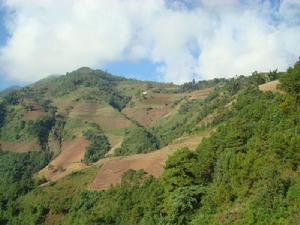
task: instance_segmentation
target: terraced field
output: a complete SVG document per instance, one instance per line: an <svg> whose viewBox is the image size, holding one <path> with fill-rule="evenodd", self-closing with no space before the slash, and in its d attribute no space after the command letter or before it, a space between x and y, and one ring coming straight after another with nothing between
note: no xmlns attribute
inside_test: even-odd
<svg viewBox="0 0 300 225"><path fill-rule="evenodd" d="M82 137L78 137L73 140L63 142L62 145L62 150L61 154L60 154L50 162L48 166L47 166L39 172L39 176L47 178L49 180L54 181L59 179L75 171L77 171L87 167L86 165L81 162L81 161L84 157L87 145L89 144L89 141L88 141Z"/></svg>
<svg viewBox="0 0 300 225"><path fill-rule="evenodd" d="M138 170L142 169L153 176L158 177L163 173L164 168L164 164L167 159L169 155L173 154L177 150L184 147L187 147L193 150L197 147L205 136L209 135L209 132L203 132L203 134L195 135L191 135L179 138L169 145L164 147L159 150L145 154L139 154L123 157L118 157L106 158L98 161L96 165L101 165L95 180L91 183L90 188L95 189L105 189L120 183L123 174L130 169Z"/></svg>
<svg viewBox="0 0 300 225"><path fill-rule="evenodd" d="M173 94L167 93L156 93L148 92L143 96L139 96L139 98L134 98L131 102L122 112L127 116L132 119L136 121L140 124L146 127L150 127L152 125L160 119L168 114L176 108L176 104L180 102L180 100L186 97L192 99L203 99L209 95L213 90L213 88L207 88L202 90L196 91L189 93Z"/></svg>
<svg viewBox="0 0 300 225"><path fill-rule="evenodd" d="M52 181L55 181L75 171L88 167L80 162L84 157L85 150L89 142L82 137L82 133L85 123L90 122L98 124L103 130L111 145L110 151L106 154L106 158L99 160L96 165L102 165L102 169L99 172L95 181L91 184L91 188L106 188L120 182L123 173L130 169L143 169L154 176L158 177L162 173L164 163L168 156L181 147L187 147L194 149L201 141L205 135L201 135L187 136L176 140L168 146L154 152L124 157L113 157L115 149L121 146L123 139L124 131L134 125L131 119L147 127L158 121L165 116L177 110L177 104L181 99L186 98L196 99L201 98L205 98L213 89L209 88L203 90L181 94L153 93L149 92L145 98L134 98L134 107L129 104L121 113L106 103L95 101L77 101L69 96L59 99L55 99L59 113L68 110L68 115L65 127L65 131L70 131L71 136L67 136L64 140L61 147L61 151L55 159L50 162L49 166L40 171L39 176L43 176Z"/></svg>

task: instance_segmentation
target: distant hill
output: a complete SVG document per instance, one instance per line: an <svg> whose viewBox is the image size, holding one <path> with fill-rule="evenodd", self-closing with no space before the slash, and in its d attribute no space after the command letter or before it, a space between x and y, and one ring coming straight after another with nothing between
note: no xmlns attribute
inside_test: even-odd
<svg viewBox="0 0 300 225"><path fill-rule="evenodd" d="M15 91L21 89L21 86L16 85L12 85L14 86L11 86L5 89L0 92L0 96L3 96L10 93L10 92Z"/></svg>

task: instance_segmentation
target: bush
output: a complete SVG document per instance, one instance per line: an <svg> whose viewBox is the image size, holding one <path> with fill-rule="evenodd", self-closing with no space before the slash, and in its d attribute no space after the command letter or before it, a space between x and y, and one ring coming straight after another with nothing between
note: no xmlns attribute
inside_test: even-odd
<svg viewBox="0 0 300 225"><path fill-rule="evenodd" d="M136 127L129 129L125 132L125 135L124 140L120 148L116 150L116 154L119 155L126 155L142 153L146 153L155 150L159 148L159 142L157 138L151 133L142 127L136 126Z"/></svg>
<svg viewBox="0 0 300 225"><path fill-rule="evenodd" d="M280 80L282 88L285 91L295 98L298 103L300 102L300 59L294 66L293 68L289 68L286 74L282 76Z"/></svg>
<svg viewBox="0 0 300 225"><path fill-rule="evenodd" d="M2 127L5 121L6 113L6 105L4 103L0 102L0 128Z"/></svg>
<svg viewBox="0 0 300 225"><path fill-rule="evenodd" d="M47 153L43 152L16 153L2 151L0 149L0 212L0 216L3 209L4 210L20 196L28 192L34 188L36 184L33 178L33 174L45 166L49 161L50 157Z"/></svg>
<svg viewBox="0 0 300 225"><path fill-rule="evenodd" d="M87 124L87 128L83 131L83 135L86 139L90 141L90 144L87 146L84 158L84 162L86 163L90 163L95 162L102 158L103 158L110 148L110 145L107 138L104 134L100 127L96 124L92 123Z"/></svg>

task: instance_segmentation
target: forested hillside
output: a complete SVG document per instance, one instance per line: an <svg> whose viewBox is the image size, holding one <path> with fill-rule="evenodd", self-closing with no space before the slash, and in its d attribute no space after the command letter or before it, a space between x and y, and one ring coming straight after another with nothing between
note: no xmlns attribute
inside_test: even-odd
<svg viewBox="0 0 300 225"><path fill-rule="evenodd" d="M49 78L25 88L6 93L1 101L0 108L1 143L0 160L0 224L23 225L30 224L104 224L128 225L139 224L147 225L162 224L179 225L220 224L299 224L300 216L300 60L286 72L254 73L250 77L242 76L229 79L217 79L209 81L192 82L181 85L163 84L130 80L112 76L104 72L83 68L63 76ZM168 146L184 137L197 136L207 134L195 150L184 148L179 149L166 160L161 177L155 177L142 170L129 170L124 174L120 183L105 190L91 189L91 184L105 163L113 155L127 155L129 162L132 154L146 153ZM68 161L75 149L69 147L72 142L79 143L82 147L76 171L72 163ZM259 86L279 79L279 85L268 92ZM143 120L144 115L150 115L153 120ZM22 151L21 145L29 149ZM43 168L42 172L36 173Z"/></svg>

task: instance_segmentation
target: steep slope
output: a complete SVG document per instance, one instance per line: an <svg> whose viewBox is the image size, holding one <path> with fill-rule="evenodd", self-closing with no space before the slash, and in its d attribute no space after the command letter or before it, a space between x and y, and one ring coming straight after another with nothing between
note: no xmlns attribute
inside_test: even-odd
<svg viewBox="0 0 300 225"><path fill-rule="evenodd" d="M164 170L165 161L166 161L168 157L174 153L179 149L186 147L193 150L199 145L203 138L208 136L210 132L206 131L196 135L196 134L183 137L178 139L166 146L158 150L149 153L143 154L139 154L122 157L115 157L106 159L102 159L97 162L97 165L101 165L101 166L95 179L90 186L93 189L105 189L117 185L121 183L122 177L128 170L143 170L147 173L157 178L161 176Z"/></svg>
<svg viewBox="0 0 300 225"><path fill-rule="evenodd" d="M83 67L65 75L51 76L19 90L13 90L4 95L2 103L3 107L0 141L1 149L11 151L24 152L41 150L47 153L51 159L48 165L39 173L48 179L55 180L79 169L87 167L84 162L86 155L86 150L91 144L83 135L86 125L92 123L97 124L103 131L110 145L110 150L105 154L108 156L114 154L116 149L121 149L124 140L128 141L130 149L131 140L126 135L128 130L139 128L144 132L150 134L143 126L148 126L152 123L158 121L169 113L175 110L182 98L191 98L191 96L205 97L212 89L190 93L176 93L178 86L171 84L165 84L132 80L114 76L102 71ZM142 118L129 111L146 113Z"/></svg>

